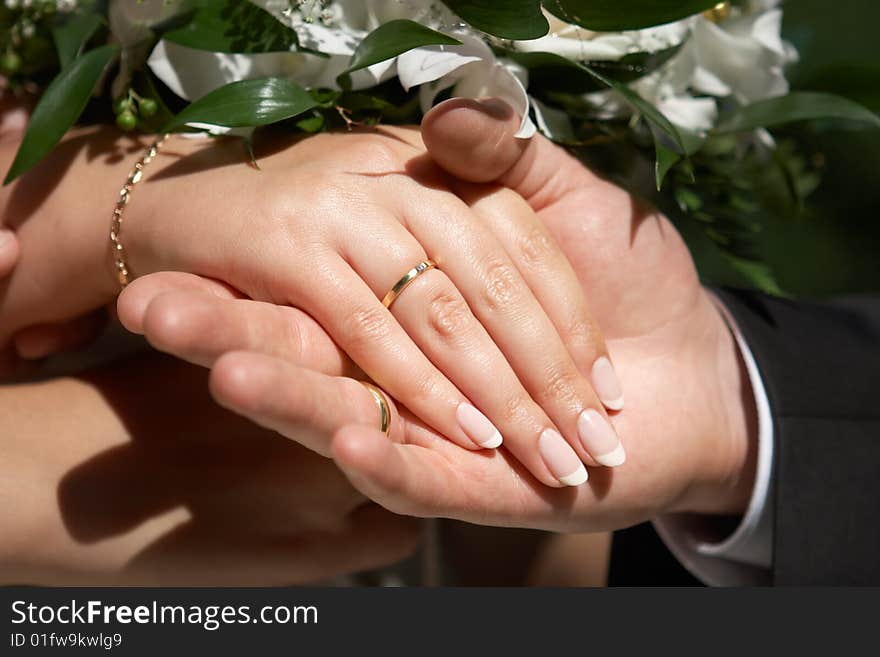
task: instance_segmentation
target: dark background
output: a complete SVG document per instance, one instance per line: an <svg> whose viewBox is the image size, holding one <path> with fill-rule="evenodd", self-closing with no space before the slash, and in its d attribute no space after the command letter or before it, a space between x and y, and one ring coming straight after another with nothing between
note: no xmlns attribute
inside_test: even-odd
<svg viewBox="0 0 880 657"><path fill-rule="evenodd" d="M788 132L807 145L810 154L820 154L824 162L821 186L809 199L800 219L767 220L758 239L762 258L772 269L782 289L795 296L821 296L880 291L880 155L880 130L851 125L810 123ZM874 0L789 0L784 3L784 36L797 47L802 60L788 71L793 89L836 93L857 101L880 113L880 4ZM702 258L698 255L704 279L710 283L724 281L713 265L711 257Z"/></svg>

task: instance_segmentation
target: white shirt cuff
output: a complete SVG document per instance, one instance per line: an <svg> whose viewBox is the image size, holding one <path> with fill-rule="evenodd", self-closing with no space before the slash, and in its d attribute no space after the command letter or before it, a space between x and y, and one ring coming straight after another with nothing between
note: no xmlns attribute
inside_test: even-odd
<svg viewBox="0 0 880 657"><path fill-rule="evenodd" d="M773 517L772 471L774 446L773 423L768 397L755 359L735 321L719 300L713 296L733 335L740 350L750 380L756 403L758 426L758 447L755 486L745 514L736 529L724 541L712 543L699 538L706 533L699 530L714 521L711 517L688 514L673 514L656 519L654 525L661 538L682 565L703 582L715 586L740 586L767 583L768 570L772 567Z"/></svg>

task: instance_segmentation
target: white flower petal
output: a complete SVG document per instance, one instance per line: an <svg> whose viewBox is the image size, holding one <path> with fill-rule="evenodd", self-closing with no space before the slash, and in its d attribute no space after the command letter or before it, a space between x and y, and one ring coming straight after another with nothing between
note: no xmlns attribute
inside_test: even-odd
<svg viewBox="0 0 880 657"><path fill-rule="evenodd" d="M732 89L732 93L740 102L748 103L788 93L788 84L783 73L784 56L771 50L752 36L752 28L759 17L749 16L721 25L717 25L707 20L701 20L694 27L692 41L699 69L704 69L694 86L708 80L707 72Z"/></svg>
<svg viewBox="0 0 880 657"><path fill-rule="evenodd" d="M255 127L245 127L233 128L206 123L194 122L185 124L189 127L204 132L198 133L179 133L183 136L189 138L201 138L206 136L205 133L215 136L235 136L245 138L250 138L255 131Z"/></svg>
<svg viewBox="0 0 880 657"><path fill-rule="evenodd" d="M779 9L770 11L758 16L753 24L752 33L752 37L766 48L777 54L782 58L786 58L786 47L782 39L781 33L783 13Z"/></svg>
<svg viewBox="0 0 880 657"><path fill-rule="evenodd" d="M164 40L159 42L147 62L152 72L177 95L187 100L195 100L226 84L237 81L272 76L281 76L296 80L308 80L314 78L326 64L324 59L297 53L269 53L252 55L217 53L189 48Z"/></svg>
<svg viewBox="0 0 880 657"><path fill-rule="evenodd" d="M698 65L694 70L691 85L696 91L716 97L724 97L729 96L732 92L732 88L711 71Z"/></svg>
<svg viewBox="0 0 880 657"><path fill-rule="evenodd" d="M314 23L300 23L294 27L301 47L332 55L342 55L349 56L353 55L357 47L366 35L366 32L327 27Z"/></svg>
<svg viewBox="0 0 880 657"><path fill-rule="evenodd" d="M414 87L441 79L468 64L480 61L480 57L473 54L463 54L461 46L430 46L411 50L399 56L397 60L397 72L402 86L407 91Z"/></svg>
<svg viewBox="0 0 880 657"><path fill-rule="evenodd" d="M674 124L689 131L704 132L711 130L717 120L718 112L716 100L707 98L697 98L686 96L678 96L661 100L657 105L658 109Z"/></svg>
<svg viewBox="0 0 880 657"><path fill-rule="evenodd" d="M525 52L548 52L576 61L616 61L629 54L639 52L655 52L679 45L685 40L694 19L691 18L647 29L621 32L597 32L566 23L544 11L551 25L549 34L538 39L514 42L514 49Z"/></svg>

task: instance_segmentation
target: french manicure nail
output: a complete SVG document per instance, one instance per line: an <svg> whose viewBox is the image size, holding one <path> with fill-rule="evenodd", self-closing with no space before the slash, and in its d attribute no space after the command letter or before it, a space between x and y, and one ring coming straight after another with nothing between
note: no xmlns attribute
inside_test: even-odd
<svg viewBox="0 0 880 657"><path fill-rule="evenodd" d="M539 438L539 451L549 470L562 484L573 487L580 486L588 480L588 474L586 469L575 452L557 431L550 429L546 429Z"/></svg>
<svg viewBox="0 0 880 657"><path fill-rule="evenodd" d="M463 403L458 406L456 413L457 419L462 429L476 444L485 449L496 449L502 444L503 440L501 433L482 413L470 404Z"/></svg>
<svg viewBox="0 0 880 657"><path fill-rule="evenodd" d="M624 405L624 398L621 386L615 370L608 357L603 356L596 360L593 366L591 376L593 385L596 392L605 407L611 410L618 411L622 409Z"/></svg>
<svg viewBox="0 0 880 657"><path fill-rule="evenodd" d="M613 427L600 413L593 409L588 409L581 414L578 420L578 433L584 449L600 464L607 467L616 467L622 465L626 459L625 451Z"/></svg>

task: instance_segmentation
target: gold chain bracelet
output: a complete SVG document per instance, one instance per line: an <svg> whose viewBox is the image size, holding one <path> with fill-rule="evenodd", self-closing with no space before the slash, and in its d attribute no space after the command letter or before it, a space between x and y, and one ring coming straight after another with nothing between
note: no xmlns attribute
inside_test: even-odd
<svg viewBox="0 0 880 657"><path fill-rule="evenodd" d="M134 187L142 180L144 170L156 156L163 145L170 136L165 134L155 141L147 150L143 157L135 164L119 194L113 213L109 238L116 272L119 284L123 290L132 280L131 273L127 262L125 249L121 241L121 236L124 213Z"/></svg>

